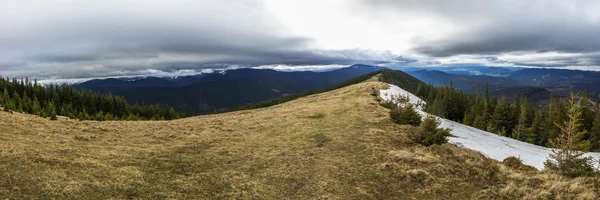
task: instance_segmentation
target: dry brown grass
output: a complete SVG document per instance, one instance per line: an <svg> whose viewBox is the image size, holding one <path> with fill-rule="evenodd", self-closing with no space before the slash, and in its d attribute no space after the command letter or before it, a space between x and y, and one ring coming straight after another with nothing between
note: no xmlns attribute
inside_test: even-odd
<svg viewBox="0 0 600 200"><path fill-rule="evenodd" d="M475 152L450 145L424 147L411 142L405 135L414 128L407 126L398 126L390 121L387 109L379 105L372 95L373 89L383 88L387 85L373 80L326 93L309 96L268 108L188 118L173 121L105 122L66 120L52 121L29 115L0 112L0 197L11 199L32 199L45 198L68 199L318 199L469 199L492 198L571 198L590 199L598 196L589 179L568 179L547 173L524 172L506 167Z"/></svg>

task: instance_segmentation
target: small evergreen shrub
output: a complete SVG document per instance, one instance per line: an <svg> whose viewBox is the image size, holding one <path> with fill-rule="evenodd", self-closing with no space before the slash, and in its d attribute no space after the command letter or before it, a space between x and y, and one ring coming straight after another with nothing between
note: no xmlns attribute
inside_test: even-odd
<svg viewBox="0 0 600 200"><path fill-rule="evenodd" d="M410 136L410 139L424 146L439 145L447 143L446 137L451 135L450 133L450 129L446 128L438 128L441 123L438 119L431 115L428 115L422 122L419 127L417 131Z"/></svg>
<svg viewBox="0 0 600 200"><path fill-rule="evenodd" d="M592 157L585 157L583 152L575 151L569 151L561 149L556 149L558 150L553 150L553 154L550 154L550 159L545 161L544 164L545 168L549 170L555 171L565 176L571 177L592 176L599 174L597 170L594 166Z"/></svg>
<svg viewBox="0 0 600 200"><path fill-rule="evenodd" d="M390 110L390 117L392 121L398 124L404 125L419 126L421 123L421 117L415 110L413 105L411 104L407 104L407 105L403 107L401 106L397 106L394 108Z"/></svg>
<svg viewBox="0 0 600 200"><path fill-rule="evenodd" d="M410 102L410 100L408 96L408 95L406 96L399 96L395 98L395 99L397 103L406 104Z"/></svg>
<svg viewBox="0 0 600 200"><path fill-rule="evenodd" d="M383 101L385 102L381 102L380 105L383 107L390 109L394 109L398 106L397 105L391 102Z"/></svg>

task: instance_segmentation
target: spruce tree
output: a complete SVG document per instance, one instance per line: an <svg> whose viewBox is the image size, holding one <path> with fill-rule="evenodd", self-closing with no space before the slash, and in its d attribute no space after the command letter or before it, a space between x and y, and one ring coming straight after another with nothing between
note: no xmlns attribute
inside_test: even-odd
<svg viewBox="0 0 600 200"><path fill-rule="evenodd" d="M491 114L493 108L492 107L489 95L489 92L488 83L486 82L484 90L484 94L483 111L481 120L482 126L479 128L483 129L486 128L490 120L492 115Z"/></svg>
<svg viewBox="0 0 600 200"><path fill-rule="evenodd" d="M503 134L500 135L505 136L506 136L506 127L509 122L510 114L510 106L506 101L504 94L503 93L500 100L494 109L494 113L490 122L490 125L488 131L498 133L502 130Z"/></svg>
<svg viewBox="0 0 600 200"><path fill-rule="evenodd" d="M4 111L8 111L7 112L11 110L15 110L15 105L12 98L8 95L6 94L8 93L4 93L4 103L5 103L4 107Z"/></svg>
<svg viewBox="0 0 600 200"><path fill-rule="evenodd" d="M450 132L451 130L447 128L439 128L441 121L434 116L430 115L425 117L422 123L421 123L417 132L409 135L412 140L422 145L428 146L435 145L439 145L443 144L447 142L447 137L451 135Z"/></svg>
<svg viewBox="0 0 600 200"><path fill-rule="evenodd" d="M4 100L3 101L6 105L8 101L9 101L10 97L10 96L7 88L4 88L3 95L2 95Z"/></svg>
<svg viewBox="0 0 600 200"><path fill-rule="evenodd" d="M593 111L591 107L590 106L590 101L588 96L587 95L587 91L585 91L581 94L580 105L581 103L582 115L582 124L581 129L584 130L588 130L588 131L592 129L595 116ZM589 134L585 136L585 139L589 139Z"/></svg>
<svg viewBox="0 0 600 200"><path fill-rule="evenodd" d="M556 126L560 129L561 133L552 143L555 148L550 155L548 160L544 163L545 167L551 170L554 170L564 175L572 177L587 175L591 175L595 173L595 170L593 166L591 157L584 157L584 153L578 149L580 145L576 143L576 138L584 135L586 131L581 131L580 128L582 126L581 121L582 111L576 95L571 93L567 107L567 115L568 119L563 123L555 122Z"/></svg>
<svg viewBox="0 0 600 200"><path fill-rule="evenodd" d="M52 102L47 102L46 105L46 110L45 108L47 116L50 117L51 120L57 120L57 117L56 108L53 102L51 101Z"/></svg>
<svg viewBox="0 0 600 200"><path fill-rule="evenodd" d="M443 113L444 107L443 98L443 94L440 92L438 92L436 96L431 105L432 106L427 106L427 112L441 117L444 117Z"/></svg>
<svg viewBox="0 0 600 200"><path fill-rule="evenodd" d="M581 113L581 125L578 130L584 132L575 137L575 141L578 150L586 151L590 151L591 146L589 130L591 130L593 125L592 124L594 117L593 113L589 107L589 100L587 96L586 92L584 92L577 102Z"/></svg>
<svg viewBox="0 0 600 200"><path fill-rule="evenodd" d="M590 149L593 151L600 151L600 104L597 104L596 109L596 113L595 118L592 129L591 128L590 135Z"/></svg>
<svg viewBox="0 0 600 200"><path fill-rule="evenodd" d="M529 123L529 119L531 118L530 111L531 111L528 104L526 100L522 99L521 98L520 103L518 106L520 108L517 117L516 125L512 132L512 138L519 140L526 139L528 138L527 134Z"/></svg>
<svg viewBox="0 0 600 200"><path fill-rule="evenodd" d="M32 101L27 94L28 93L24 93L22 99L22 103L23 111L27 113L32 113Z"/></svg>
<svg viewBox="0 0 600 200"><path fill-rule="evenodd" d="M550 109L543 109L540 113L540 130L538 134L539 139L538 144L542 146L550 146L550 140L552 139L551 134L552 136L551 131L557 129L551 117L549 117L550 113Z"/></svg>
<svg viewBox="0 0 600 200"><path fill-rule="evenodd" d="M22 100L20 96L17 92L16 89L14 93L13 92L12 101L13 106L12 110L16 111L21 112L23 111L22 106Z"/></svg>
<svg viewBox="0 0 600 200"><path fill-rule="evenodd" d="M391 109L390 112L390 117L395 123L403 125L419 126L421 122L421 116L414 110L414 106L410 103L406 103L406 105L402 106L395 106L397 107ZM161 116L155 116L158 120Z"/></svg>
<svg viewBox="0 0 600 200"><path fill-rule="evenodd" d="M42 113L44 113L41 107L39 100L36 98L38 97L34 97L34 99L32 107L32 114L40 116L41 116L45 115Z"/></svg>
<svg viewBox="0 0 600 200"><path fill-rule="evenodd" d="M471 126L474 126L474 123L476 120L477 113L476 106L477 108L476 104L473 104L468 110L465 114L463 120L463 124Z"/></svg>
<svg viewBox="0 0 600 200"><path fill-rule="evenodd" d="M3 105L4 105L4 94L2 93L0 93L0 106Z"/></svg>
<svg viewBox="0 0 600 200"><path fill-rule="evenodd" d="M422 97L427 94L426 93L424 86L422 82L419 82L417 90L415 94L415 95L419 97Z"/></svg>
<svg viewBox="0 0 600 200"><path fill-rule="evenodd" d="M79 115L79 119L86 120L92 119L91 118L89 114L86 110L87 109L83 108Z"/></svg>
<svg viewBox="0 0 600 200"><path fill-rule="evenodd" d="M535 115L530 127L527 129L526 134L527 132L526 136L525 141L529 143L534 144L541 145L539 144L540 136L539 134L540 130L540 125L541 121L540 120L541 117L538 111L534 114Z"/></svg>
<svg viewBox="0 0 600 200"><path fill-rule="evenodd" d="M567 119L567 113L566 108L568 105L562 101L557 97L554 95L552 95L550 104L549 105L548 110L547 121L547 125L546 129L548 136L547 134L548 139L553 139L557 137L561 132L559 128L554 124L558 123L561 124L565 122Z"/></svg>
<svg viewBox="0 0 600 200"><path fill-rule="evenodd" d="M65 109L65 106L61 106L60 109L59 115L66 116L70 116Z"/></svg>

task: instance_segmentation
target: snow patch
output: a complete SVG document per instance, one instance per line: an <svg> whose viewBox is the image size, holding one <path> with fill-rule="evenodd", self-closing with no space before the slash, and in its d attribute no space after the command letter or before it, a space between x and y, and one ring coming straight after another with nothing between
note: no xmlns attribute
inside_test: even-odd
<svg viewBox="0 0 600 200"><path fill-rule="evenodd" d="M532 166L540 170L544 168L544 163L552 152L552 149L524 142L485 131L449 120L443 118L437 117L441 122L440 128L451 128L451 134L456 137L448 137L449 143L454 144L460 147L471 149L479 152L490 158L501 161L508 157L512 156L519 157L524 164ZM380 90L380 97L386 101L394 101L394 98L401 96L408 97L410 103L417 105L415 108L422 117L429 115L423 111L420 105L426 103L414 95L395 85L389 84L389 88L385 90ZM584 156L591 156L597 161L600 157L600 153L590 152Z"/></svg>

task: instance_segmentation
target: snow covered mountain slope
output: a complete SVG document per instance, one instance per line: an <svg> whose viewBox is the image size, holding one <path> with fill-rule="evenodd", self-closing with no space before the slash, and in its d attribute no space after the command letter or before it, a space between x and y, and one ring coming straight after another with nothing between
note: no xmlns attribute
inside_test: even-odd
<svg viewBox="0 0 600 200"><path fill-rule="evenodd" d="M523 163L534 167L540 170L544 168L544 161L546 161L552 149L520 141L481 130L476 128L438 117L441 121L441 127L452 129L451 134L456 137L448 137L449 142L458 146L478 151L490 158L500 161L508 157L513 156L521 158ZM385 90L380 90L380 97L387 101L391 101L396 97L401 96L408 97L411 103L416 105L425 103L421 99L397 86L389 84L389 88ZM586 153L586 156L592 156L597 161L600 157L600 153ZM423 116L427 115L420 106L415 106L418 112Z"/></svg>

